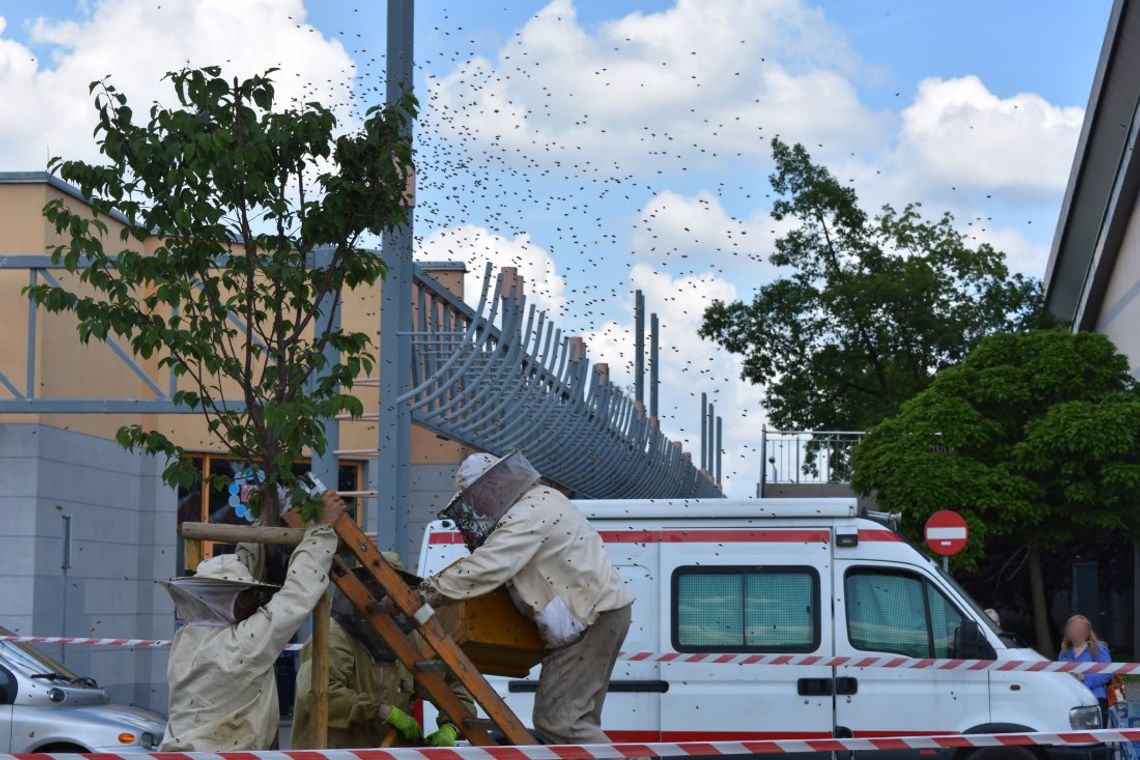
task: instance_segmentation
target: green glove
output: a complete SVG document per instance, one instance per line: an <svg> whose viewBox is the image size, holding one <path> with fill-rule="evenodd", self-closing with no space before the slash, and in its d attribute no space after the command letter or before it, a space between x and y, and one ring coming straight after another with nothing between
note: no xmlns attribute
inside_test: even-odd
<svg viewBox="0 0 1140 760"><path fill-rule="evenodd" d="M390 725L394 728L402 735L404 739L410 742L415 742L419 741L422 735L422 729L418 722L411 716L396 707L392 707L386 721Z"/></svg>
<svg viewBox="0 0 1140 760"><path fill-rule="evenodd" d="M428 745L434 747L455 747L459 734L458 729L453 725L449 723L445 723L435 732L426 737Z"/></svg>

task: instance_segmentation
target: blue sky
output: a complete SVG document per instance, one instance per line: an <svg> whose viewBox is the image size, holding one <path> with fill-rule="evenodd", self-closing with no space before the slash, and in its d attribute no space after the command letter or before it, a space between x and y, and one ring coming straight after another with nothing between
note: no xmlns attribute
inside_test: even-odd
<svg viewBox="0 0 1140 760"><path fill-rule="evenodd" d="M618 382L629 382L631 291L640 286L663 321L663 427L692 444L699 429L696 398L704 390L717 400L726 422L726 472L732 494L751 494L759 465L754 449L763 414L759 391L738 381L739 362L696 338L701 312L711 298L748 298L758 284L777 275L763 259L779 229L767 217L768 139L799 141L858 189L868 209L920 200L930 213L952 210L965 230L1007 251L1016 270L1041 275L1110 11L1109 1L1067 2L724 0L420 3L417 9L417 88L423 104L419 140L418 256L520 266L539 305L550 308L568 331L586 336L595 360L608 361ZM141 100L161 96L160 73L183 63L218 63L246 73L279 64L283 93L338 102L347 122L352 108L375 103L383 72L385 3L336 0L146 0L2 0L0 12L0 99L21 105L22 118L0 124L0 170L40 169L48 152L91 155L85 82L106 73Z"/></svg>

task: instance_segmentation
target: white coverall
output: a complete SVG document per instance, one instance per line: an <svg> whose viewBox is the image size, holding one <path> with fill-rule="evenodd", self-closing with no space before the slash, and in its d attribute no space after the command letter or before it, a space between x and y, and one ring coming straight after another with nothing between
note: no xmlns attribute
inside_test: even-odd
<svg viewBox="0 0 1140 760"><path fill-rule="evenodd" d="M267 750L275 745L280 717L273 663L313 609L328 584L328 574L339 539L330 526L312 524L292 554L285 582L270 600L247 619L229 626L186 624L174 636L167 672L170 693L169 722L159 751L204 751Z"/></svg>
<svg viewBox="0 0 1140 760"><path fill-rule="evenodd" d="M480 597L507 583L518 607L535 620L549 651L544 663L534 710L535 727L547 741L563 743L606 741L598 723L610 675L629 622L629 608L634 601L609 557L598 533L563 494L547 486L534 486L503 514L480 548L427 580L421 590L427 602L434 605ZM588 630L604 615L604 624L590 636ZM576 670L578 679L565 678L566 672Z"/></svg>

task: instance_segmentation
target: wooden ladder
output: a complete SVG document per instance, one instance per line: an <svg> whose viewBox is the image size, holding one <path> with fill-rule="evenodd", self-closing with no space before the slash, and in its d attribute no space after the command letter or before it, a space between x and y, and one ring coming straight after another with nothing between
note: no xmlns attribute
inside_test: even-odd
<svg viewBox="0 0 1140 760"><path fill-rule="evenodd" d="M333 526L342 544L349 549L365 570L391 600L391 605L383 604L340 557L334 559L331 576L338 589L371 624L393 654L408 670L450 722L460 729L466 739L473 745L485 746L499 743L490 731L497 729L508 743L516 745L535 745L535 739L437 620L431 607L419 599L350 516L344 513ZM474 700L488 716L487 720L478 719L454 694L443 677L450 672L466 688ZM412 642L389 612L392 608L414 622L424 643L422 650ZM304 527L295 509L285 516L286 522L296 528Z"/></svg>

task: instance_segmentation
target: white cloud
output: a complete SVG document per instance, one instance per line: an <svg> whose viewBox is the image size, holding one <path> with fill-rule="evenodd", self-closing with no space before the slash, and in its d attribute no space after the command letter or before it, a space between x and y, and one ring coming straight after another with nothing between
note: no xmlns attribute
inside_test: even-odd
<svg viewBox="0 0 1140 760"><path fill-rule="evenodd" d="M4 35L4 23L0 19L0 101L13 106L12 116L0 120L0 170L33 170L43 168L51 155L92 160L97 154L91 131L96 120L87 84L110 74L112 83L129 97L140 117L152 101L171 102L170 84L159 80L165 72L187 66L222 65L225 75L247 76L275 66L279 103L316 98L333 107L342 121L350 118L354 63L339 42L325 38L306 22L303 0L164 0L160 4L143 0L102 0L81 20L60 22L41 18L33 22L28 32L33 42L53 46L47 60L37 58L29 48Z"/></svg>
<svg viewBox="0 0 1140 760"><path fill-rule="evenodd" d="M465 225L458 227L436 229L419 242L416 249L416 258L420 261L448 261L465 263L468 271L463 285L468 303L476 304L482 287L485 265L489 262L493 264L495 273L503 267L515 267L525 280L524 290L528 301L547 311L553 316L562 316L567 308L566 286L563 277L558 273L554 260L546 249L532 241L526 232L507 237L474 225Z"/></svg>
<svg viewBox="0 0 1140 760"><path fill-rule="evenodd" d="M767 156L767 139L779 133L791 140L870 145L882 137L883 118L864 107L847 75L855 64L842 33L818 11L797 0L727 0L713 4L692 0L678 0L675 6L657 13L633 13L588 31L578 22L572 0L553 0L530 20L498 54L495 61L476 56L445 76L429 80L430 124L483 150L490 146L545 161L556 160L567 170L593 165L688 167L742 154Z"/></svg>
<svg viewBox="0 0 1140 760"><path fill-rule="evenodd" d="M949 80L933 78L922 81L912 104L902 112L897 161L899 169L921 178L924 183L995 189L1057 192L1063 188L1067 180L1083 119L1083 108L1055 106L1036 94L1026 93L1002 99L994 95L977 76L966 76Z"/></svg>
<svg viewBox="0 0 1140 760"><path fill-rule="evenodd" d="M747 271L751 278L767 277L771 272L766 262L776 238L788 228L789 222L776 222L766 211L756 210L743 219L731 216L712 192L705 190L692 195L684 195L671 191L659 192L645 205L633 227L630 246L633 254L655 260L669 258L675 263L687 259L717 260L739 271L738 267L752 263L764 265L764 269L752 268Z"/></svg>
<svg viewBox="0 0 1140 760"><path fill-rule="evenodd" d="M630 271L630 289L641 289L645 295L647 312L660 315L660 416L663 431L673 440L681 440L700 466L700 393L707 393L723 420L723 479L729 496L754 496L759 469L759 429L764 418L761 406L762 390L739 379L740 360L697 335L706 308L716 299L728 301L738 298L736 285L710 271L674 276L641 262ZM624 319L611 321L585 336L592 360L609 363L611 380L624 387L633 387L633 299L623 303Z"/></svg>

